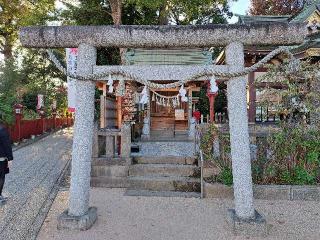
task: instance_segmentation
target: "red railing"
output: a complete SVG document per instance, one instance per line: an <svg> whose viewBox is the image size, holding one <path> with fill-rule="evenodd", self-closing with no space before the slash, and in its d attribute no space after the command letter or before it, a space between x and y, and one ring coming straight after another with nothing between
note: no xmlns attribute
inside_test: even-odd
<svg viewBox="0 0 320 240"><path fill-rule="evenodd" d="M33 135L40 135L46 132L48 132L52 130L64 127L68 127L72 126L74 121L73 118L63 117L65 118L57 118L54 117L50 118L41 118L33 120L21 120L17 117L14 125L7 126L11 139L14 142L18 142L22 140L23 139L27 139L31 137Z"/></svg>

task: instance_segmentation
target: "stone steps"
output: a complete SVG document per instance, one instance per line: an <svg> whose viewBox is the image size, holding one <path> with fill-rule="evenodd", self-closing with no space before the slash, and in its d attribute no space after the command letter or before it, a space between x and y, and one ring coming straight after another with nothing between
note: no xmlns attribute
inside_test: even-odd
<svg viewBox="0 0 320 240"><path fill-rule="evenodd" d="M94 177L101 177L99 176L106 177L127 177L128 175L129 170L129 166L113 165L112 166L108 165L93 165L91 171L91 176Z"/></svg>
<svg viewBox="0 0 320 240"><path fill-rule="evenodd" d="M138 156L134 156L133 159L134 163L139 164L172 164L191 165L198 163L195 157L184 156L186 157L176 156L142 156L136 155Z"/></svg>
<svg viewBox="0 0 320 240"><path fill-rule="evenodd" d="M162 141L153 141L151 142L137 142L136 145L138 145L140 150L138 155L147 156L176 156L181 157L185 156L186 157L195 155L195 145L193 141Z"/></svg>
<svg viewBox="0 0 320 240"><path fill-rule="evenodd" d="M198 177L200 174L200 168L193 165L163 164L136 164L129 167L129 175L132 176L165 176L163 177L170 176L193 177Z"/></svg>
<svg viewBox="0 0 320 240"><path fill-rule="evenodd" d="M167 191L159 191L141 190L127 190L125 193L126 196L135 196L154 197L173 197L192 198L200 198L201 196L202 195L198 192L185 192Z"/></svg>
<svg viewBox="0 0 320 240"><path fill-rule="evenodd" d="M129 187L127 187L131 190L140 190L163 191L171 191L192 192L200 192L200 179L196 178L186 177L181 177L173 176L169 177L157 176L130 176L126 179L128 179L128 183Z"/></svg>
<svg viewBox="0 0 320 240"><path fill-rule="evenodd" d="M127 182L127 177L106 177L100 176L98 177L91 177L91 186L94 187L114 188L125 188L129 187L128 180Z"/></svg>

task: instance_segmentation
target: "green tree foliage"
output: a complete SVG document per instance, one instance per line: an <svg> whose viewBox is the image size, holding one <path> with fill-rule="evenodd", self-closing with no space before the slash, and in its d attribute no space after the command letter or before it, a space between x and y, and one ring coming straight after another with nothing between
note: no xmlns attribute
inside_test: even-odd
<svg viewBox="0 0 320 240"><path fill-rule="evenodd" d="M22 93L20 87L22 78L20 73L17 68L16 63L11 59L9 60L8 59L6 64L2 63L0 67L0 111L3 115L4 117L4 121L8 123L12 123L14 119L13 116L13 107L19 97L21 97Z"/></svg>
<svg viewBox="0 0 320 240"><path fill-rule="evenodd" d="M181 1L176 0L172 1L162 0L128 0L124 1L92 0L80 0L78 5L74 5L64 1L68 9L61 12L61 18L65 24L90 25L110 25L119 22L126 25L153 25L173 23L174 24L197 24L220 23L225 23L226 21L225 17L231 15L228 8L228 1L224 0L199 0L193 1L185 0ZM120 64L120 51L113 48L108 48L106 49L99 49L98 54L98 64ZM115 20L114 12L115 7L112 8L113 4L117 6L121 2L121 14L116 16L121 16L121 20Z"/></svg>
<svg viewBox="0 0 320 240"><path fill-rule="evenodd" d="M54 0L40 0L36 1L18 0L0 0L0 52L4 55L5 59L12 58L13 56L13 48L16 42L18 34L18 31L21 26L34 25L45 24L50 17L48 13L54 11Z"/></svg>
<svg viewBox="0 0 320 240"><path fill-rule="evenodd" d="M320 120L313 116L319 116L320 110L320 95L319 72L320 65L318 62L304 61L300 65L300 69L292 69L290 62L286 62L283 64L278 66L270 65L267 74L257 79L257 84L262 83L269 85L276 83L283 86L282 90L270 87L266 87L266 94L261 97L261 102L276 110L277 114L281 115L288 121L294 124L299 124L306 121L308 122L312 120L311 118L316 118L318 119L313 119L320 127ZM274 102L270 101L269 96L275 96L280 101Z"/></svg>
<svg viewBox="0 0 320 240"><path fill-rule="evenodd" d="M128 0L142 6L147 6L155 10L158 14L158 25L164 25L170 23L179 25L192 24L226 23L225 15L231 16L231 13L229 12L228 1L224 0L196 0L192 1L188 0Z"/></svg>
<svg viewBox="0 0 320 240"><path fill-rule="evenodd" d="M33 50L29 49L23 56L21 67L21 72L24 91L25 92L22 98L22 104L26 106L28 109L35 110L35 102L38 94L43 94L45 97L45 104L46 112L50 113L51 109L51 105L54 99L57 100L57 107L59 111L63 112L66 108L66 93L65 88L66 76L64 75L48 60L46 55L38 50ZM62 52L56 50L56 55L62 60L64 56Z"/></svg>

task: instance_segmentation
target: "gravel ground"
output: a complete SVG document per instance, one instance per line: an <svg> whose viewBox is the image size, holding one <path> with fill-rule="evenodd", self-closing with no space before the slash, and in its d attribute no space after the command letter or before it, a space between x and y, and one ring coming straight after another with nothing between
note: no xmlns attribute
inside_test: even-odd
<svg viewBox="0 0 320 240"><path fill-rule="evenodd" d="M87 240L87 239L98 240L194 240L224 239L229 240L260 239L256 238L236 237L232 235L228 226L225 221L226 213L226 209L232 207L232 201L227 200L170 198L156 197L140 197L124 196L125 190L121 189L92 188L91 197L91 205L98 207L98 220L90 230L82 232L61 230L57 231L57 216L67 208L68 196L68 191L60 191L46 219L38 236L38 240ZM320 205L318 202L286 201L264 201L260 200L255 202L257 210L262 213L267 217L269 232L269 236L263 239L272 240L282 240L289 239L296 240L300 239L309 240L318 240L320 237L320 230L319 226L320 222Z"/></svg>
<svg viewBox="0 0 320 240"><path fill-rule="evenodd" d="M72 142L72 129L64 129L44 138L33 144L20 149L14 152L14 160L11 167L10 172L6 179L3 195L8 197L8 201L6 205L0 207L0 239L4 239L8 240L12 239L17 240L29 238L34 230L34 225L37 225L36 221L38 216L43 209L50 195L58 180L70 157Z"/></svg>

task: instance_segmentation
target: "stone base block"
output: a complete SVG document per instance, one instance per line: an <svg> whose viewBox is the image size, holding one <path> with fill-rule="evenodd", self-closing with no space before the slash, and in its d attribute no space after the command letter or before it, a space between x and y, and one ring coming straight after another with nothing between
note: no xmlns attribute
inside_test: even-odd
<svg viewBox="0 0 320 240"><path fill-rule="evenodd" d="M84 231L90 229L93 225L97 219L97 208L95 207L90 207L88 211L85 215L81 216L69 216L68 214L68 210L65 210L58 218L58 223L57 228L60 230L64 229L71 230L79 230Z"/></svg>
<svg viewBox="0 0 320 240"><path fill-rule="evenodd" d="M142 134L141 136L141 140L149 140L150 139L150 135L148 134L149 135L145 134Z"/></svg>
<svg viewBox="0 0 320 240"><path fill-rule="evenodd" d="M255 215L253 219L242 219L237 216L234 209L228 209L228 213L227 220L229 224L232 228L233 233L236 235L241 235L249 237L266 237L267 235L267 226L265 218L260 214L256 211L255 210Z"/></svg>

